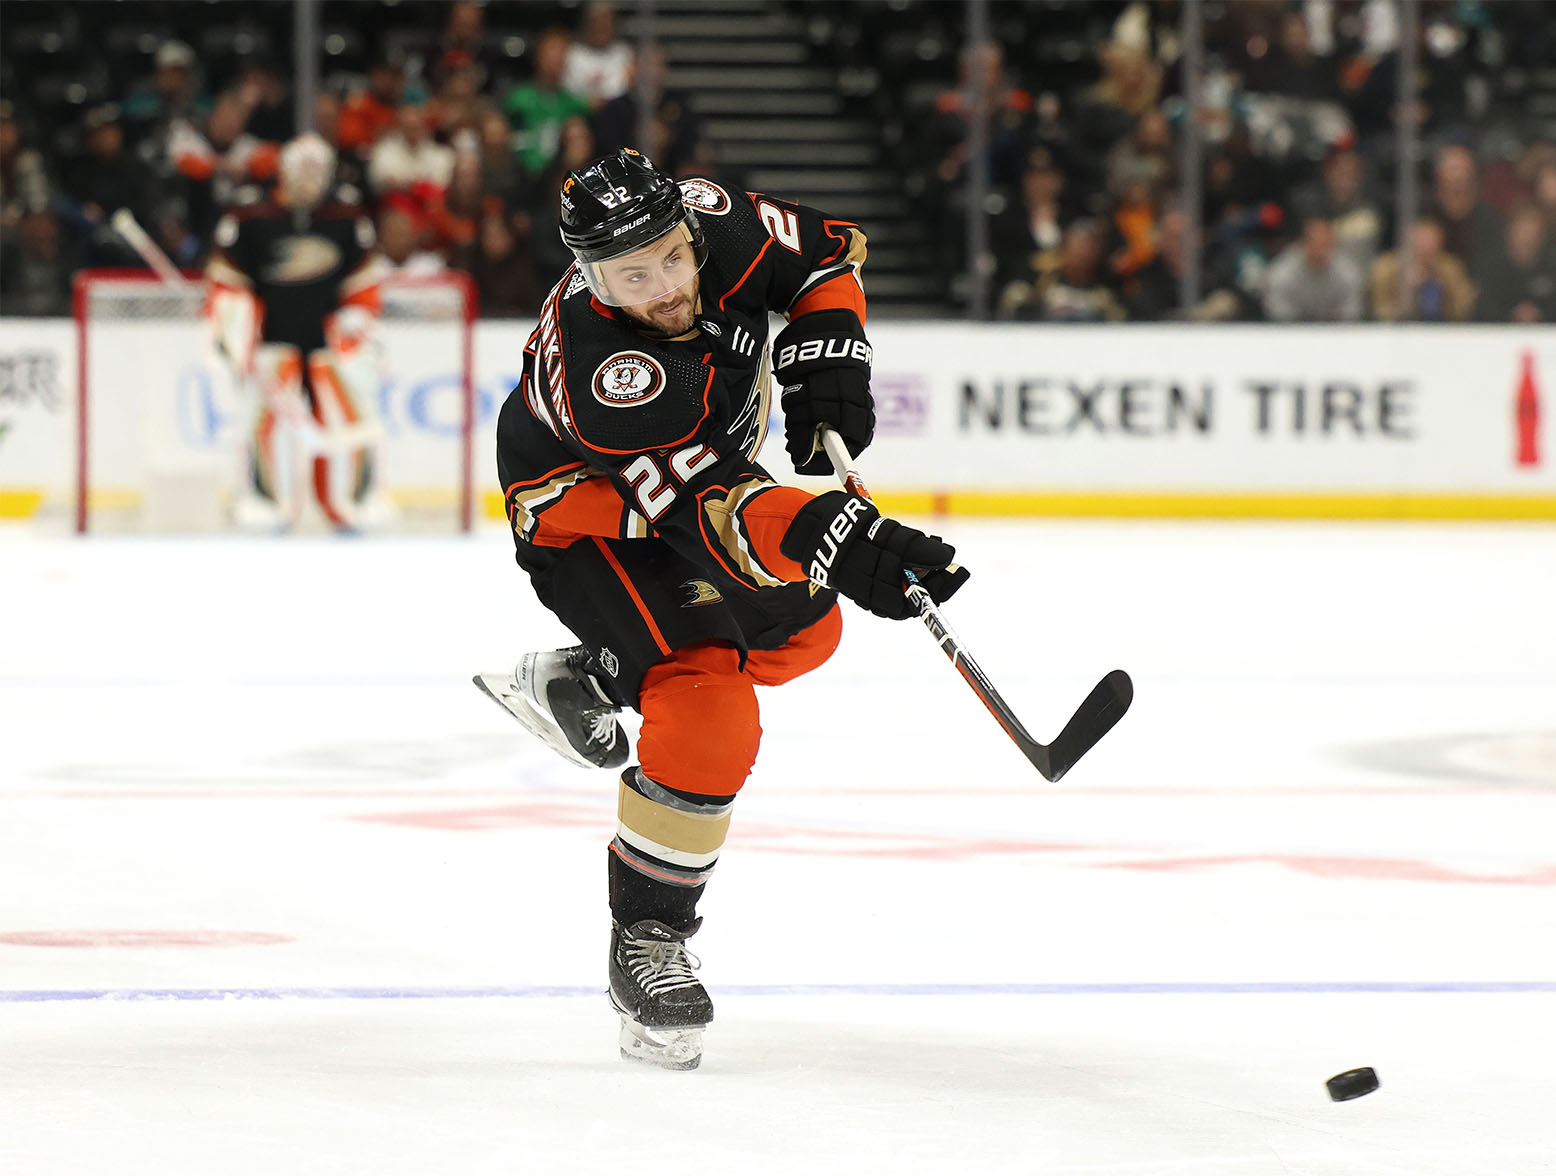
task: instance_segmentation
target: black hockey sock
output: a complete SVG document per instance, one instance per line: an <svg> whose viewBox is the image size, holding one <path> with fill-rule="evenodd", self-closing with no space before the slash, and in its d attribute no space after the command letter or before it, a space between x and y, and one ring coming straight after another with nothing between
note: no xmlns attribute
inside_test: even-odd
<svg viewBox="0 0 1556 1176"><path fill-rule="evenodd" d="M674 885L649 877L623 862L614 851L608 851L609 902L613 920L625 927L645 919L657 920L678 931L689 930L696 921L696 908L706 884L691 886Z"/></svg>

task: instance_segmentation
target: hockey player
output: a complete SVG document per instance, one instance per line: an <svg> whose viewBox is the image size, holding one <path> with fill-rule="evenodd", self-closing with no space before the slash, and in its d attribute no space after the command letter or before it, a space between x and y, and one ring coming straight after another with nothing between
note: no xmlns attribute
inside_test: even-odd
<svg viewBox="0 0 1556 1176"><path fill-rule="evenodd" d="M514 675L484 675L481 684L565 757L584 766L619 767L629 757L618 709L632 706L643 715L636 760L621 773L618 829L608 849L610 996L622 1019L622 1055L682 1070L697 1065L712 1006L684 944L701 923L695 911L728 829L733 804L753 764L760 734L754 685L780 685L824 663L841 638L840 594L886 618L907 617L903 570L911 567L937 602L949 597L967 578L948 544L879 515L873 505L842 490L816 495L778 484L756 460L770 419L770 369L781 382L788 455L802 474L828 472L817 429L829 425L856 454L871 441L874 425L864 299L857 275L867 242L857 225L781 199L730 189L700 177L676 182L635 151L626 149L563 178L560 232L577 260L547 299L525 353L524 377L500 410L497 463L520 563L541 599L582 641L572 649L525 655ZM769 366L768 312L787 315Z"/></svg>
<svg viewBox="0 0 1556 1176"><path fill-rule="evenodd" d="M328 522L338 530L352 530L382 522L389 511L373 490L373 451L379 432L373 406L379 374L373 336L380 305L379 284L388 266L376 253L371 221L356 207L330 200L335 154L323 138L309 132L287 143L280 154L278 184L272 200L226 213L216 228L214 254L206 271L212 287L207 311L216 339L240 386L256 393L249 436L248 482L234 506L240 526L281 531L296 522L306 502L308 482Z"/></svg>

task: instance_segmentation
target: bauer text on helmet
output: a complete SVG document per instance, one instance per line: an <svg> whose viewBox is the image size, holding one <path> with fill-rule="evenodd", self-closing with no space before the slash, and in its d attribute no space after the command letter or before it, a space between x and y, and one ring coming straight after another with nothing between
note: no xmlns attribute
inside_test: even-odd
<svg viewBox="0 0 1556 1176"><path fill-rule="evenodd" d="M689 329L695 312L697 276L708 254L697 215L685 206L676 182L638 152L626 149L567 176L562 186L560 231L593 295L604 304L620 307L657 330L673 333Z"/></svg>

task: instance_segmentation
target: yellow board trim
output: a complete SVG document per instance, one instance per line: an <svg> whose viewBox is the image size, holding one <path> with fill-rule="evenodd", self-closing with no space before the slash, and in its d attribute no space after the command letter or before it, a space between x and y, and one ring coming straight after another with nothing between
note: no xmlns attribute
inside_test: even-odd
<svg viewBox="0 0 1556 1176"><path fill-rule="evenodd" d="M45 497L41 490L0 490L0 518L17 519L24 519L36 514Z"/></svg>
<svg viewBox="0 0 1556 1176"><path fill-rule="evenodd" d="M953 515L967 517L1192 518L1250 519L1501 520L1556 521L1556 495L1398 493L1271 493L1263 494L979 491L955 490L940 493L887 489L874 496L885 513L901 515ZM0 488L0 519L26 519L36 515L49 497L43 490ZM430 488L391 490L390 497L403 507L451 506L458 500L456 491ZM90 507L105 510L135 509L141 496L131 489L106 489L93 492ZM500 491L482 492L481 510L486 519L506 522L505 501Z"/></svg>
<svg viewBox="0 0 1556 1176"><path fill-rule="evenodd" d="M875 500L887 514L914 515L942 514L969 517L1247 518L1266 519L1556 520L1556 495L1395 493L1328 493L1006 492L959 490L933 492L886 489L874 494ZM487 519L505 520L504 498L499 492L483 493L483 512Z"/></svg>
<svg viewBox="0 0 1556 1176"><path fill-rule="evenodd" d="M942 514L973 517L1062 517L1439 520L1556 520L1556 495L1396 493L1319 493L1015 492L949 491L941 493L883 490L874 497L886 514Z"/></svg>

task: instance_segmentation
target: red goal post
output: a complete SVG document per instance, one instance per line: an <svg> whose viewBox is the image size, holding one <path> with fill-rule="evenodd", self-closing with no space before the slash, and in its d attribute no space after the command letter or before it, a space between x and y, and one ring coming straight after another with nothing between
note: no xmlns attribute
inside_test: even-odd
<svg viewBox="0 0 1556 1176"><path fill-rule="evenodd" d="M209 286L195 273L178 286L140 269L87 269L75 277L74 310L77 338L75 529L215 530L242 473L243 432L253 411L217 353L202 314ZM474 521L473 444L476 414L474 343L477 297L470 275L452 270L424 276L390 275L383 284L383 311L377 334L381 355L377 410L386 431L380 447L381 486L412 528L471 530Z"/></svg>

